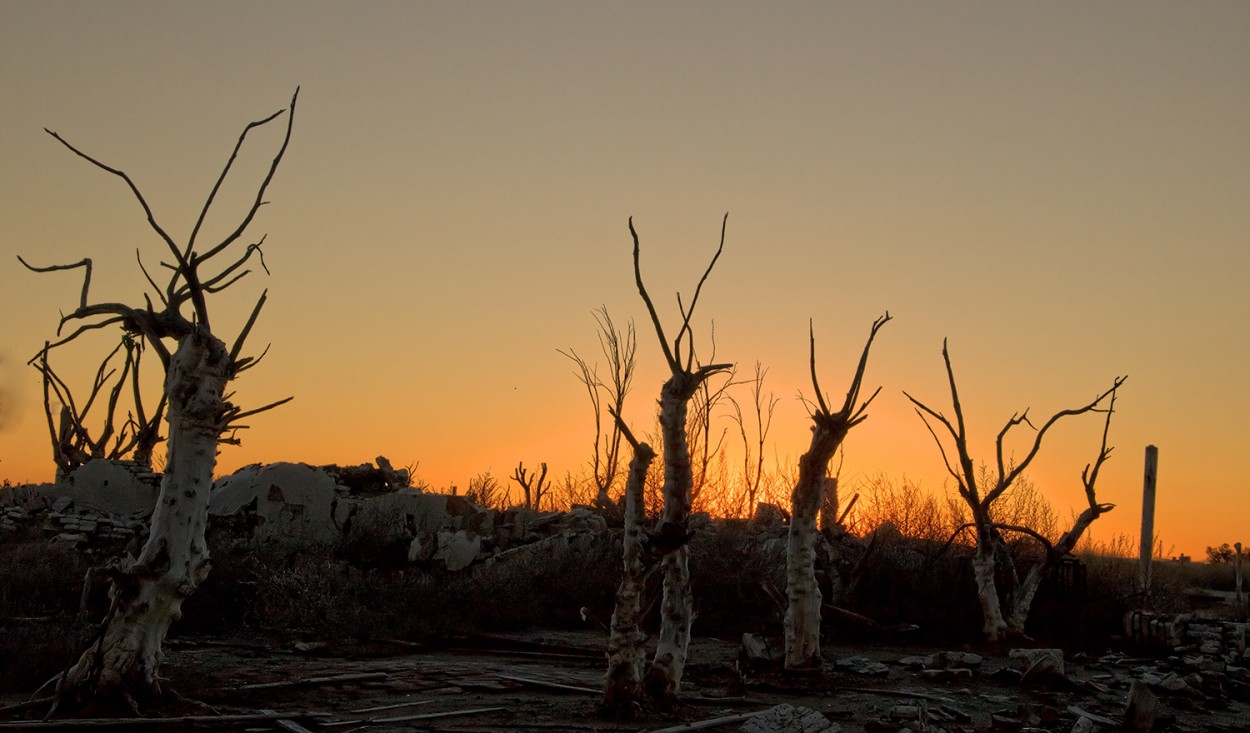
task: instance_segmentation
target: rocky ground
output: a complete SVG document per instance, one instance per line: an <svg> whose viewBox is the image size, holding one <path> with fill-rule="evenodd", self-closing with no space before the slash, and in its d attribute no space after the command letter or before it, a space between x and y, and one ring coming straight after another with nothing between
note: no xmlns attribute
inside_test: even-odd
<svg viewBox="0 0 1250 733"><path fill-rule="evenodd" d="M302 731L548 731L783 731L867 733L909 731L1107 731L1124 729L1126 704L1134 684L1143 700L1154 700L1155 731L1246 731L1250 725L1250 672L1197 653L1135 657L1120 653L1062 658L1043 652L1009 654L878 645L827 646L823 675L787 675L756 660L752 672L741 676L742 645L704 637L694 640L681 702L670 711L640 710L630 719L607 719L598 712L599 691L604 665L602 635L588 632L535 632L527 634L455 637L421 644L386 640L306 643L289 639L233 639L185 638L171 640L167 667L171 688L191 701L177 713L184 716L252 716L236 723L220 718L209 728ZM33 729L27 720L40 711L5 712L3 728ZM185 719L172 729L187 729L193 722Z"/></svg>

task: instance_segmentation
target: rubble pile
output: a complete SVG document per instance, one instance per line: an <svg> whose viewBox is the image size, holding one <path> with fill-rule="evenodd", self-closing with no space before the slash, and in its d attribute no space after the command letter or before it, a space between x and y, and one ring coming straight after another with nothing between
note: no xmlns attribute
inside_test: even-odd
<svg viewBox="0 0 1250 733"><path fill-rule="evenodd" d="M53 542L67 544L84 553L95 555L113 554L133 541L142 539L147 533L149 516L155 499L155 489L151 490L152 501L144 508L135 505L152 476L123 467L124 474L143 484L135 490L120 492L119 511L112 511L99 499L100 485L83 480L79 484L85 487L81 498L73 495L73 484L50 484L18 487L0 491L0 539L35 530ZM100 476L94 471L90 476Z"/></svg>
<svg viewBox="0 0 1250 733"><path fill-rule="evenodd" d="M412 563L437 563L454 572L479 562L548 557L568 550L585 550L608 528L604 517L585 507L566 512L539 512L518 508L495 510L475 505L464 497L424 492L410 487L408 471L394 468L383 456L374 465L317 467L300 463L252 464L216 481L210 496L209 531L225 527L252 540L291 547L332 547L351 560L366 566L396 566ZM147 523L159 492L160 476L133 464L94 460L60 482L0 491L0 537L31 530L90 554L113 553L146 534Z"/></svg>

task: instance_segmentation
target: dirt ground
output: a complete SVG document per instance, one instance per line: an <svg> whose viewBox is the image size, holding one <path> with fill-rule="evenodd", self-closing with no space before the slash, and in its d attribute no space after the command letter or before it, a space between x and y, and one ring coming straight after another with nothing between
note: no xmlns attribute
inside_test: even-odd
<svg viewBox="0 0 1250 733"><path fill-rule="evenodd" d="M288 719L237 724L234 730L341 731L527 731L650 731L766 710L783 703L815 709L847 733L898 731L1070 731L1082 716L1091 718L1091 730L1114 730L1109 722L1122 720L1130 680L1148 678L1161 701L1166 731L1250 731L1250 684L1235 667L1216 674L1183 670L1199 661L1177 657L1068 657L1065 679L1020 680L1019 660L974 650L982 658L960 657L955 669L938 670L931 655L945 650L887 645L827 646L823 675L792 676L765 669L741 678L736 669L739 643L697 637L692 644L680 704L670 711L642 710L629 720L605 718L596 709L605 665L603 635L589 632L556 631L453 638L426 644L384 641L303 644L283 639L171 639L165 668L172 690L205 704L190 714L250 714L276 710ZM702 729L731 731L743 724L740 719Z"/></svg>

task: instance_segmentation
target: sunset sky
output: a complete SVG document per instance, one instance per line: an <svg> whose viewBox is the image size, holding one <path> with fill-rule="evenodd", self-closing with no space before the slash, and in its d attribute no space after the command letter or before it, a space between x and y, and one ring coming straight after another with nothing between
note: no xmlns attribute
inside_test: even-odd
<svg viewBox="0 0 1250 733"><path fill-rule="evenodd" d="M677 290L689 295L717 245L722 214L730 213L724 253L703 291L694 323L701 352L710 354L714 321L716 359L770 368L767 387L780 397L769 454L789 464L807 447L807 321L813 318L822 384L839 402L873 318L889 310L866 379L884 390L846 443L844 482L884 472L940 493L947 480L938 451L901 390L950 412L940 347L948 337L977 459L993 462L993 437L1012 413L1029 407L1035 420L1086 402L1127 373L1110 436L1116 450L1099 483L1099 498L1119 506L1093 527L1096 537L1138 533L1144 446L1160 446L1158 533L1172 554L1250 538L1250 377L1250 4L1242 2L842 3L35 2L0 0L0 478L36 483L53 477L37 373L24 365L79 298L79 275L28 273L14 255L41 265L95 259L94 297L140 304L144 286L134 250L152 267L165 253L123 182L80 161L43 132L45 126L133 177L164 226L184 238L243 126L283 107L301 85L293 142L251 232L266 239L267 267L214 301L215 325L232 338L262 287L270 301L249 343L270 354L237 382L237 402L254 405L294 394L293 403L251 421L242 447L222 449L221 472L252 462L362 463L382 454L439 487L545 460L558 475L587 462L593 427L584 392L558 348L597 356L594 308L639 324L639 375L625 415L641 432L650 429L665 368L633 281L628 216L640 232L644 278L674 331ZM1030 475L1065 516L1083 502L1079 470L1096 456L1102 421L1088 415L1057 426ZM221 234L234 225L279 140L277 127L257 136L208 227ZM52 355L65 376L82 385L109 346L107 339L74 344Z"/></svg>

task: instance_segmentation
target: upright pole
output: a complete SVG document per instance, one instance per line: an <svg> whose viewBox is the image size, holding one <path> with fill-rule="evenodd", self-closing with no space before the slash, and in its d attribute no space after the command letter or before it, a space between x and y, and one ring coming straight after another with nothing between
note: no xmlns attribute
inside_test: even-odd
<svg viewBox="0 0 1250 733"><path fill-rule="evenodd" d="M1243 576L1242 563L1243 555L1241 542L1236 542L1235 547L1236 552L1235 559L1235 595L1234 604L1236 619L1239 621L1245 621L1247 613L1246 598L1243 592Z"/></svg>
<svg viewBox="0 0 1250 733"><path fill-rule="evenodd" d="M1141 534L1140 541L1140 564L1139 587L1141 593L1148 596L1151 590L1152 572L1152 559L1154 540L1154 519L1158 458L1158 448L1153 445L1147 445L1145 453L1145 460Z"/></svg>

